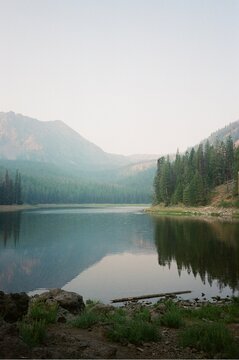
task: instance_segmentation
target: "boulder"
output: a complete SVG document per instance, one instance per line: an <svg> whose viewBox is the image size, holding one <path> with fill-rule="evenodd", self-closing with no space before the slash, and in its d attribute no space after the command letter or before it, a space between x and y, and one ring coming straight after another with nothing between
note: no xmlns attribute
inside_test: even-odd
<svg viewBox="0 0 239 360"><path fill-rule="evenodd" d="M0 315L4 320L8 322L12 322L12 323L22 319L23 316L27 314L28 306L30 298L29 297L26 293L22 292L23 293L15 293L5 294L4 292L0 291Z"/></svg>
<svg viewBox="0 0 239 360"><path fill-rule="evenodd" d="M73 292L69 292L61 289L51 289L51 290L42 294L37 296L37 299L44 301L48 303L57 303L61 308L65 309L70 312L70 313L75 315L80 313L84 310L85 306L82 296L78 294Z"/></svg>

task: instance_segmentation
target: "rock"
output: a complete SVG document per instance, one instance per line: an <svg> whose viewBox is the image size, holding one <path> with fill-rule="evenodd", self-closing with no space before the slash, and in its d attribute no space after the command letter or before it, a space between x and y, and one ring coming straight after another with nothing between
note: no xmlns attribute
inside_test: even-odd
<svg viewBox="0 0 239 360"><path fill-rule="evenodd" d="M80 313L84 310L85 306L82 296L78 294L73 292L69 292L61 289L51 289L51 290L42 294L36 298L46 302L57 303L61 308L65 309L70 312L70 313L75 315Z"/></svg>
<svg viewBox="0 0 239 360"><path fill-rule="evenodd" d="M166 307L165 303L160 303L157 305L157 309L160 313L164 313L166 311Z"/></svg>
<svg viewBox="0 0 239 360"><path fill-rule="evenodd" d="M59 307L57 313L57 314L56 322L63 323L67 323L65 322L70 321L74 319L74 315L67 310L61 307Z"/></svg>
<svg viewBox="0 0 239 360"><path fill-rule="evenodd" d="M109 313L115 309L114 306L110 305L100 304L102 303L98 303L93 306L91 306L93 307L89 310L92 311L98 314L103 314L105 315Z"/></svg>
<svg viewBox="0 0 239 360"><path fill-rule="evenodd" d="M15 293L5 294L4 292L0 291L0 315L5 321L10 322L15 322L22 319L23 316L26 315L28 308L29 301L30 299L27 294L23 292L21 293Z"/></svg>

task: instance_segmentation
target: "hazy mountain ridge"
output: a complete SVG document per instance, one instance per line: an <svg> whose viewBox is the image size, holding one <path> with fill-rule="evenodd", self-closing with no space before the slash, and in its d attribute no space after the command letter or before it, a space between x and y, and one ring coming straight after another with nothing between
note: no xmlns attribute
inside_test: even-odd
<svg viewBox="0 0 239 360"><path fill-rule="evenodd" d="M25 199L29 198L28 194L38 190L44 193L49 190L51 195L55 188L57 192L63 192L70 187L75 190L80 186L79 191L95 192L97 188L105 197L107 192L111 192L122 193L122 198L130 194L135 198L135 202L144 200L150 201L152 190L152 181L156 168L156 160L148 160L158 156L150 155L139 155L125 156L106 153L100 148L84 138L61 121L48 121L44 122L11 112L7 113L1 112L0 117L0 172L3 177L7 168L13 176L17 169L21 172L23 180Z"/></svg>
<svg viewBox="0 0 239 360"><path fill-rule="evenodd" d="M205 144L208 139L209 143L214 145L218 139L220 141L225 141L228 136L231 136L234 143L237 143L239 139L239 120L236 121L231 123L223 128L220 129L214 132L207 138L201 141Z"/></svg>
<svg viewBox="0 0 239 360"><path fill-rule="evenodd" d="M130 161L124 156L105 153L102 149L84 138L79 134L68 126L63 122L58 120L54 121L48 121L44 122L12 112L4 113L0 113L0 158L10 160L27 160L65 165L70 165L78 167L82 170L87 169L113 168L119 166L128 164Z"/></svg>
<svg viewBox="0 0 239 360"><path fill-rule="evenodd" d="M74 189L79 184L86 187L90 186L87 191L95 190L91 186L99 189L102 185L105 193L113 191L130 194L136 193L139 200L139 194L145 195L144 199L150 199L153 193L153 182L157 166L157 159L160 155L144 154L139 154L127 156L110 154L106 153L99 147L87 140L60 120L44 122L11 112L7 113L0 112L0 171L2 175L7 167L13 174L18 168L22 174L26 192L33 184L35 189L40 187L49 189L49 185L53 189L59 185L58 192L71 185ZM208 137L209 143L215 143L216 139L225 140L230 134L235 142L239 142L239 120L213 133ZM201 142L205 144L207 138ZM175 154L169 157L174 158Z"/></svg>

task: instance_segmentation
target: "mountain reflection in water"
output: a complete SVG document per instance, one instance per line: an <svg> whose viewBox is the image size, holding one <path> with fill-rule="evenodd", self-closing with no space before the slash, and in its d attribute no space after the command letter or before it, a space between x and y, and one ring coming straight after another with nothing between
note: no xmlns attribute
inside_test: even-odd
<svg viewBox="0 0 239 360"><path fill-rule="evenodd" d="M215 291L225 290L225 294L238 289L239 269L239 223L198 220L193 218L155 217L142 213L140 207L117 207L119 208L57 209L0 214L0 289L7 292L32 291L43 288L62 287L69 290L80 292L87 297L102 298L106 301L115 296L180 290Z"/></svg>

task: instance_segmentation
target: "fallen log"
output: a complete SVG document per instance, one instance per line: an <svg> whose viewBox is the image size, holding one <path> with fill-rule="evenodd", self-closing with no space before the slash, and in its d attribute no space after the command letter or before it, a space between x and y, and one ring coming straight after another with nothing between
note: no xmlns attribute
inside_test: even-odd
<svg viewBox="0 0 239 360"><path fill-rule="evenodd" d="M193 291L180 291L176 292L170 292L166 293L152 294L139 296L129 297L115 299L111 300L112 303L123 302L131 301L135 301L144 299L148 299L152 298L168 296L175 295L177 295L190 293Z"/></svg>

